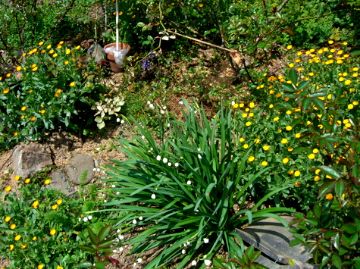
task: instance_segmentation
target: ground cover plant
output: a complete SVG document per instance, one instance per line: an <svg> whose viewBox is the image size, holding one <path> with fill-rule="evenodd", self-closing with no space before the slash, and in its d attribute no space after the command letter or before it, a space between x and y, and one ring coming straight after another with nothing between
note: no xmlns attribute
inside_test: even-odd
<svg viewBox="0 0 360 269"><path fill-rule="evenodd" d="M114 235L110 221L96 213L88 213L99 207L101 202L93 186L84 187L80 193L74 193L72 197L66 196L62 193L52 188L52 179L47 176L48 171L44 171L28 178L22 178L16 175L12 180L13 185L5 185L1 192L0 215L0 249L1 257L8 259L9 265L5 268L91 268L95 263L97 268L103 268L108 261L106 257L110 255L115 246Z"/></svg>
<svg viewBox="0 0 360 269"><path fill-rule="evenodd" d="M87 117L92 114L91 107L100 99L99 95L106 92L106 88L99 84L93 73L98 69L92 61L84 62L81 46L72 47L67 45L62 40L57 44L41 41L39 43L21 56L19 64L5 74L0 77L0 114L1 118L0 137L0 147L5 147L24 140L36 140L43 136L45 132L49 132L63 128L75 132L86 134L94 123L93 117Z"/></svg>

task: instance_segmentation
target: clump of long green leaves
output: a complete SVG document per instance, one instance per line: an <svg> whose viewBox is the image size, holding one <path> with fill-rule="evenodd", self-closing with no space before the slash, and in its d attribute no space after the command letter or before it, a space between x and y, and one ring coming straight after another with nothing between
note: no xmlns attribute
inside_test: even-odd
<svg viewBox="0 0 360 269"><path fill-rule="evenodd" d="M128 243L132 245L134 253L141 253L153 249L157 249L154 259L145 268L157 268L170 264L177 264L176 268L182 268L191 263L200 267L210 264L212 258L221 250L226 250L229 258L241 256L245 249L240 236L235 230L256 220L268 217L277 217L277 213L291 211L285 208L266 208L262 206L274 192L273 190L257 201L249 202L249 187L271 168L269 167L253 173L246 169L248 154L239 155L236 143L237 131L234 124L231 111L220 110L210 121L206 116L203 110L186 105L183 121L173 121L166 137L157 142L148 130L139 126L140 136L133 141L124 141L124 149L129 160L123 161L114 161L108 172L113 198L107 204L111 210L128 211L127 215L117 222L123 233L132 231L133 236L128 239Z"/></svg>

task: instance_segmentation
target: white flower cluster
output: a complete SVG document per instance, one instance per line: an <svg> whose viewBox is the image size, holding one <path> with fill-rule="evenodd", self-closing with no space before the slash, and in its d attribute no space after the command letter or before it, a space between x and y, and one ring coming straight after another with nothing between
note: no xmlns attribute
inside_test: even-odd
<svg viewBox="0 0 360 269"><path fill-rule="evenodd" d="M86 222L87 222L92 220L93 216L91 215L87 216L85 216L85 217L81 219L80 217L79 220L79 221L83 220L81 221Z"/></svg>

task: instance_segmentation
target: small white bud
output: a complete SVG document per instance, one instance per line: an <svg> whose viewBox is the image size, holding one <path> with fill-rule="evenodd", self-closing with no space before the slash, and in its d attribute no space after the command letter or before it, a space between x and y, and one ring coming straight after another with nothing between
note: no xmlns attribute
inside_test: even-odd
<svg viewBox="0 0 360 269"><path fill-rule="evenodd" d="M204 238L203 240L205 244L209 243L209 239L208 238Z"/></svg>
<svg viewBox="0 0 360 269"><path fill-rule="evenodd" d="M154 194L152 194L151 197L151 199L156 199L156 195Z"/></svg>
<svg viewBox="0 0 360 269"><path fill-rule="evenodd" d="M175 163L174 166L177 167L179 166L179 163Z"/></svg>
<svg viewBox="0 0 360 269"><path fill-rule="evenodd" d="M141 264L143 260L141 259L143 258L139 258L138 257L137 262Z"/></svg>
<svg viewBox="0 0 360 269"><path fill-rule="evenodd" d="M159 154L156 158L157 161L160 161L161 160L161 156Z"/></svg>
<svg viewBox="0 0 360 269"><path fill-rule="evenodd" d="M187 185L191 185L192 183L189 179L187 182Z"/></svg>
<svg viewBox="0 0 360 269"><path fill-rule="evenodd" d="M186 254L186 250L184 249L182 249L182 254Z"/></svg>
<svg viewBox="0 0 360 269"><path fill-rule="evenodd" d="M168 161L168 159L167 158L163 158L163 162L165 165Z"/></svg>
<svg viewBox="0 0 360 269"><path fill-rule="evenodd" d="M168 166L171 167L172 165L171 161L170 163L169 161Z"/></svg>
<svg viewBox="0 0 360 269"><path fill-rule="evenodd" d="M210 266L211 264L211 260L204 260L204 262L206 266Z"/></svg>
<svg viewBox="0 0 360 269"><path fill-rule="evenodd" d="M135 218L132 222L134 225L138 223L137 222Z"/></svg>
<svg viewBox="0 0 360 269"><path fill-rule="evenodd" d="M198 153L198 157L201 161L202 158L203 157L199 154Z"/></svg>
<svg viewBox="0 0 360 269"><path fill-rule="evenodd" d="M197 263L194 259L191 263L192 266L196 266Z"/></svg>
<svg viewBox="0 0 360 269"><path fill-rule="evenodd" d="M141 217L140 215L139 220L142 221L143 219L142 215Z"/></svg>

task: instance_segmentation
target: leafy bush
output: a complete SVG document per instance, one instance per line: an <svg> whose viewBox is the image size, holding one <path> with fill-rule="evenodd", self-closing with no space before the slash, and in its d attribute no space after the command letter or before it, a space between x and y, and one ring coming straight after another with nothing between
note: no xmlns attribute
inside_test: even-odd
<svg viewBox="0 0 360 269"><path fill-rule="evenodd" d="M276 165L277 169L265 175L266 180L254 186L254 194L261 194L261 188L270 189L292 180L293 188L278 194L274 201L278 205L297 208L303 214L297 214L298 232L295 242L307 245L313 252L315 264L328 265L340 268L358 263L359 230L356 228L359 222L359 180L360 176L359 149L359 102L360 98L359 85L359 68L356 57L352 57L346 42L339 44L329 39L328 46L316 49L294 51L291 45L286 48L291 51L288 66L282 74L269 74L252 89L252 102L233 102L233 109L237 110L239 129L243 130L241 144L244 149L253 148L254 160L258 166Z"/></svg>
<svg viewBox="0 0 360 269"><path fill-rule="evenodd" d="M85 134L87 128L91 128L94 121L89 115L92 106L100 93L107 90L95 81L93 74L95 66L91 61L84 66L81 62L81 54L80 46L73 48L66 46L63 41L54 46L52 44L41 41L38 45L22 55L19 65L14 70L0 77L0 147L8 146L25 139L35 140L43 136L44 132L65 128L72 131Z"/></svg>
<svg viewBox="0 0 360 269"><path fill-rule="evenodd" d="M12 180L13 184L5 186L1 194L0 213L0 256L11 262L7 268L24 268L25 263L27 268L81 268L89 268L97 260L103 259L107 252L104 252L104 246L114 245L113 238L108 225L104 225L106 218L95 214L91 215L87 212L96 209L100 203L94 189L82 197L67 197L63 194L51 188L51 179L41 173L30 178L21 178L17 176ZM98 247L95 243L103 240L104 245ZM90 250L97 249L97 256ZM89 235L89 230L96 231ZM105 232L101 227L107 227ZM103 231L100 235L97 231ZM87 246L86 250L81 246Z"/></svg>
<svg viewBox="0 0 360 269"><path fill-rule="evenodd" d="M227 251L230 258L240 257L245 250L241 237L234 230L259 219L271 216L277 218L279 212L289 212L293 210L279 207L263 207L271 196L289 186L282 186L267 193L250 203L250 186L257 183L270 168L255 171L250 168L249 152L240 153L237 146L237 137L241 131L234 129L232 113L222 110L209 121L204 112L198 108L187 106L184 121L170 121L169 131L161 138L161 142L157 143L148 130L139 126L141 135L133 141L124 141L124 149L129 159L123 162L115 161L108 171L112 200L106 204L110 211L126 211L127 215L117 222L123 234L131 230L135 232L127 241L133 248L133 253L141 253L153 249L158 249L154 258L145 268L156 268L175 263L179 269L189 264L208 265L216 254L223 249Z"/></svg>

